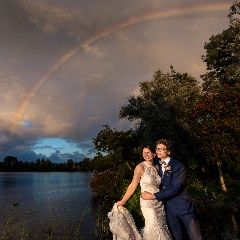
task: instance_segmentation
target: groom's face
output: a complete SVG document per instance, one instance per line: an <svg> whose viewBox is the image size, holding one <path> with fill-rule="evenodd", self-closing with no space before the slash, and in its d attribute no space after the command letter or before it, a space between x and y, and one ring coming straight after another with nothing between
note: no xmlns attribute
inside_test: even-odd
<svg viewBox="0 0 240 240"><path fill-rule="evenodd" d="M161 159L162 161L166 159L170 153L167 149L165 145L161 144L158 144L156 147L156 149L157 157Z"/></svg>

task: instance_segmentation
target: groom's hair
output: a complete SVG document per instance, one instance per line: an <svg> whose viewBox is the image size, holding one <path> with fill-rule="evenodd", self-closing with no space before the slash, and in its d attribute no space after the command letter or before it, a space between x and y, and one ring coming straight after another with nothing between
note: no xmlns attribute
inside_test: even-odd
<svg viewBox="0 0 240 240"><path fill-rule="evenodd" d="M156 143L156 147L158 144L162 144L165 145L167 150L170 151L170 155L172 156L174 152L173 143L169 140L162 138L163 139L159 139Z"/></svg>

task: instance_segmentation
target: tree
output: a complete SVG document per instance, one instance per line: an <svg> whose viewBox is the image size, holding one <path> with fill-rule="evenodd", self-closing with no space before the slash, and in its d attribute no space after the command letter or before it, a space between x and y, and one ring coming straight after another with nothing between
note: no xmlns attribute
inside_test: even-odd
<svg viewBox="0 0 240 240"><path fill-rule="evenodd" d="M189 151L194 148L194 136L191 131L192 121L191 116L200 94L200 88L196 79L186 73L181 74L175 71L171 65L171 73L164 74L161 70L157 70L153 75L153 79L150 81L145 81L140 83L140 94L136 96L135 95L128 97L128 103L122 106L119 114L120 118L125 118L136 123L135 125L137 136L141 144L151 143L154 144L160 138L166 138L172 140L178 146L176 152L179 157L187 162L193 161L192 160L193 155L189 154Z"/></svg>
<svg viewBox="0 0 240 240"><path fill-rule="evenodd" d="M201 142L201 147L200 151L205 155L208 163L216 163L219 165L224 162L228 168L235 172L240 172L240 144L239 140L240 126L240 87L232 87L226 86L224 87L220 87L211 93L203 94L202 101L198 104L194 113L194 118L195 116L197 126L196 131Z"/></svg>
<svg viewBox="0 0 240 240"><path fill-rule="evenodd" d="M240 22L238 17L240 13L240 3L236 0L231 7L229 15L228 15L230 22L229 28L225 30L221 33L211 37L208 43L205 43L206 54L203 58L204 62L206 62L209 72L202 76L204 80L202 98L194 113L194 117L196 120L197 133L200 141L202 144L202 152L205 156L208 162L213 162L217 163L219 171L222 189L225 193L227 190L221 175L222 171L221 166L223 162L227 164L228 168L239 173L240 168L237 164L239 161L239 154L238 150L240 146L238 142L240 121L239 123L240 104L239 100L240 94L240 68L239 64L240 60Z"/></svg>
<svg viewBox="0 0 240 240"><path fill-rule="evenodd" d="M72 159L69 159L67 162L67 169L70 171L73 169L74 163Z"/></svg>
<svg viewBox="0 0 240 240"><path fill-rule="evenodd" d="M115 163L114 165L114 160L110 155L104 156L99 152L98 152L96 156L95 156L91 162L92 168L94 172L101 172L109 169L114 167Z"/></svg>
<svg viewBox="0 0 240 240"><path fill-rule="evenodd" d="M18 171L18 159L16 157L10 156L6 156L4 159L4 169L7 171Z"/></svg>
<svg viewBox="0 0 240 240"><path fill-rule="evenodd" d="M79 163L81 171L92 171L91 164L91 160L88 158L86 157L80 162Z"/></svg>
<svg viewBox="0 0 240 240"><path fill-rule="evenodd" d="M93 143L95 144L95 148L97 151L107 153L112 157L115 164L116 165L126 162L128 165L128 161L132 161L132 162L136 161L136 155L138 158L138 154L135 154L135 151L139 144L133 131L129 130L125 132L123 131L119 131L115 129L111 129L109 125L107 124L108 125L104 125L104 129L99 132L96 138L93 139Z"/></svg>
<svg viewBox="0 0 240 240"><path fill-rule="evenodd" d="M201 146L201 151L207 163L216 163L218 167L219 179L223 193L227 194L227 188L224 181L222 170L222 164L225 163L228 168L236 172L240 171L240 150L239 138L240 122L239 118L240 110L240 39L240 23L239 19L240 9L240 3L236 0L231 7L230 12L228 16L230 20L230 24L228 29L217 35L211 37L209 42L205 43L206 55L202 57L207 66L208 72L202 76L204 82L202 99L195 111L194 115L196 122L196 130ZM238 226L232 211L231 217L235 234L238 234Z"/></svg>
<svg viewBox="0 0 240 240"><path fill-rule="evenodd" d="M208 86L213 84L213 85L220 83L220 85L228 84L230 86L235 86L236 84L240 84L240 64L239 66L240 58L240 21L238 17L240 13L240 2L235 1L231 7L229 15L228 15L230 22L229 28L225 30L221 33L211 37L208 43L205 43L204 49L206 50L206 55L201 57L206 64L208 72L202 76L205 82L204 84Z"/></svg>

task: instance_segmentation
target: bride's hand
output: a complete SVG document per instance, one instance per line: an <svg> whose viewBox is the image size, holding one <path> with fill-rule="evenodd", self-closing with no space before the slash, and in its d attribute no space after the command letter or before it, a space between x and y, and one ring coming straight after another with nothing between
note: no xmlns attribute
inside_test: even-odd
<svg viewBox="0 0 240 240"><path fill-rule="evenodd" d="M125 204L122 200L120 201L119 201L116 203L118 207L119 206L123 206Z"/></svg>

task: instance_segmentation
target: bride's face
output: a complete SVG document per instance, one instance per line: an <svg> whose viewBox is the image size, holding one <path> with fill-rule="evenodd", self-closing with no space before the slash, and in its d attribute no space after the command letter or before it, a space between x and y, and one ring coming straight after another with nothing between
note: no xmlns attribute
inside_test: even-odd
<svg viewBox="0 0 240 240"><path fill-rule="evenodd" d="M156 155L152 152L151 151L151 150L147 148L143 148L143 154L142 152L144 160L147 161L153 161L153 160L155 156Z"/></svg>

